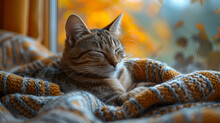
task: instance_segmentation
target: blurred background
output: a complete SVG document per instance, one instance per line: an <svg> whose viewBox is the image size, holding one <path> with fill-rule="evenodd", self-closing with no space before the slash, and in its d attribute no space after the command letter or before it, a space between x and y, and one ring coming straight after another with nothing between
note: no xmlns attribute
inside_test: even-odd
<svg viewBox="0 0 220 123"><path fill-rule="evenodd" d="M220 70L220 0L90 0L58 0L58 38L59 46L58 50L62 51L64 44L65 35L64 26L65 22L69 15L74 13L80 15L88 26L90 28L101 28L105 26L121 13L124 13L122 24L122 32L120 37L126 48L127 53L129 57L147 57L162 61L184 73L190 72L201 69L207 69Z"/></svg>
<svg viewBox="0 0 220 123"><path fill-rule="evenodd" d="M121 34L120 38L124 44L129 58L130 57L151 58L165 62L179 71L185 73L205 69L220 70L220 0L0 0L0 29L12 31L35 38L38 41L55 53L62 52L64 47L65 33L65 23L70 14L78 14L85 22L90 29L95 28L101 28L105 26L115 19L120 13L124 14L122 22Z"/></svg>

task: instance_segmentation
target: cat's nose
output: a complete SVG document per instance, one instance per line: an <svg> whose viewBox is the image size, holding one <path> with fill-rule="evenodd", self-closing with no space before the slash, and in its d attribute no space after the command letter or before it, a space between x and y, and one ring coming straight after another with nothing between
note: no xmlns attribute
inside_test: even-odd
<svg viewBox="0 0 220 123"><path fill-rule="evenodd" d="M113 61L109 64L111 65L115 68L117 66L118 62L117 61Z"/></svg>

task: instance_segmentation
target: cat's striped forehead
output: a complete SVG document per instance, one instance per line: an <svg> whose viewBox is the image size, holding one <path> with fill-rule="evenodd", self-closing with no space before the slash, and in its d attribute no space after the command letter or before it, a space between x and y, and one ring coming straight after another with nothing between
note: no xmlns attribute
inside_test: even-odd
<svg viewBox="0 0 220 123"><path fill-rule="evenodd" d="M91 30L92 33L87 36L83 37L82 37L80 41L78 41L78 46L80 45L83 49L92 48L97 49L95 48L101 49L106 48L123 47L122 43L121 42L117 37L106 30L100 29L95 29Z"/></svg>

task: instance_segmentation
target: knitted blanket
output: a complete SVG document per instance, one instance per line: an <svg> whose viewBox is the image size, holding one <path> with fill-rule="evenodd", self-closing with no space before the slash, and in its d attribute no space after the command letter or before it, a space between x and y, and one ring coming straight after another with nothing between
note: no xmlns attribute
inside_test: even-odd
<svg viewBox="0 0 220 123"><path fill-rule="evenodd" d="M50 82L37 78L22 77L15 74L33 71L46 67L56 68L60 57L50 52L33 39L13 33L2 31L0 31L0 93L1 97L0 104L0 122L51 122L55 123L66 122L83 122L87 123L94 122L108 122L106 121L139 123L146 122L152 123L163 122L193 122L220 122L220 103L218 102L220 99L220 72L216 71L197 71L187 74L182 74L178 72L162 62L150 59L127 59L126 64L133 77L141 81L148 81L157 83L158 84L152 87L148 87L143 91L124 103L122 106L113 106L107 105L102 102L93 95L87 92L81 91L75 91L70 93L64 94L60 91L59 86L52 81ZM46 73L44 77L49 77Z"/></svg>

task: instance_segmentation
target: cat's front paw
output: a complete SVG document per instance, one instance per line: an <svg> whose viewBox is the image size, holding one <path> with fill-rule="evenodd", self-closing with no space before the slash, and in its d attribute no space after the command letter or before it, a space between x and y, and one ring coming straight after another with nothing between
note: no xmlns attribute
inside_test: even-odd
<svg viewBox="0 0 220 123"><path fill-rule="evenodd" d="M150 82L141 82L137 84L136 87L149 87L154 86L158 83Z"/></svg>
<svg viewBox="0 0 220 123"><path fill-rule="evenodd" d="M122 101L120 102L124 102L130 99L131 95L127 94L129 93L125 93L123 94L118 98Z"/></svg>
<svg viewBox="0 0 220 123"><path fill-rule="evenodd" d="M140 83L135 83L130 86L127 90L128 91L130 91L136 88L141 87L149 87L157 85L157 83L151 82L138 82Z"/></svg>
<svg viewBox="0 0 220 123"><path fill-rule="evenodd" d="M131 98L135 98L135 96L142 92L146 89L148 88L145 87L138 87L128 92L122 94L119 98L120 101L123 102L124 102L130 99Z"/></svg>

